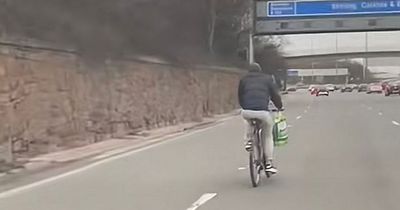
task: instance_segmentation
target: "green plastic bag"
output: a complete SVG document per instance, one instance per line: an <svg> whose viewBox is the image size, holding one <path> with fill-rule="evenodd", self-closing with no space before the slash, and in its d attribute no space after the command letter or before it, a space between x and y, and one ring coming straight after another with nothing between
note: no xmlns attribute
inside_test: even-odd
<svg viewBox="0 0 400 210"><path fill-rule="evenodd" d="M287 144L288 142L288 129L286 117L280 112L279 112L275 118L274 123L273 133L274 139L274 145L277 146L283 146Z"/></svg>

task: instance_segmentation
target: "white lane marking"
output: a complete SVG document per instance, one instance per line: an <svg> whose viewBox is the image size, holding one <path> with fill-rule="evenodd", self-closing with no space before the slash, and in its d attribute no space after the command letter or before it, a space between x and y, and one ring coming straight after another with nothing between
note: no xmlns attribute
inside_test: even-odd
<svg viewBox="0 0 400 210"><path fill-rule="evenodd" d="M246 170L248 168L246 167L239 167L238 169L239 171Z"/></svg>
<svg viewBox="0 0 400 210"><path fill-rule="evenodd" d="M382 116L384 114L381 112L379 112L378 115Z"/></svg>
<svg viewBox="0 0 400 210"><path fill-rule="evenodd" d="M289 125L286 127L291 128L293 127L293 125Z"/></svg>
<svg viewBox="0 0 400 210"><path fill-rule="evenodd" d="M189 210L195 210L200 207L200 206L205 204L207 202L213 198L218 194L216 193L208 193L204 194L195 202L188 208L186 209Z"/></svg>
<svg viewBox="0 0 400 210"><path fill-rule="evenodd" d="M120 148L122 149L117 149L107 152L104 153L99 155L92 158L90 159L95 161L98 160L108 158L116 155L121 154L125 152L127 152L133 149L131 148ZM146 143L151 143L151 141L150 139L149 142ZM137 146L140 147L140 145ZM167 136L166 138L168 138Z"/></svg>
<svg viewBox="0 0 400 210"><path fill-rule="evenodd" d="M302 118L301 114L300 116L297 116L296 119L298 120Z"/></svg>
<svg viewBox="0 0 400 210"><path fill-rule="evenodd" d="M393 124L397 126L400 126L400 123L396 121L392 121L392 125Z"/></svg>
<svg viewBox="0 0 400 210"><path fill-rule="evenodd" d="M29 190L39 186L53 182L73 175L78 174L96 167L125 157L141 152L148 150L155 147L174 142L178 140L192 135L210 130L219 126L223 125L225 124L221 123L214 126L198 130L178 136L168 140L157 143L138 149L118 155L110 157L106 159L101 160L80 168L61 174L29 184L5 191L0 193L0 199L4 199Z"/></svg>

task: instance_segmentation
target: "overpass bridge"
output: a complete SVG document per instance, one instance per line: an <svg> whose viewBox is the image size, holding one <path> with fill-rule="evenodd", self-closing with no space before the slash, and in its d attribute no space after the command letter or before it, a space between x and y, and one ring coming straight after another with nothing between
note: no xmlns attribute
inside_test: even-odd
<svg viewBox="0 0 400 210"><path fill-rule="evenodd" d="M396 57L400 57L400 50L395 50L397 51L382 51L360 52L349 52L327 53L316 54L298 55L294 55L284 56L287 61L289 67L291 68L295 67L299 65L309 64L313 62L334 61L344 59L368 58L383 58Z"/></svg>

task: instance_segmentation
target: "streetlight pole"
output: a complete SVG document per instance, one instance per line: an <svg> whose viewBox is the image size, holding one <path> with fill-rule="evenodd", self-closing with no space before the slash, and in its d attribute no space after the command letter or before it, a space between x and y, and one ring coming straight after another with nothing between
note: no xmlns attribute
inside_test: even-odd
<svg viewBox="0 0 400 210"><path fill-rule="evenodd" d="M254 41L253 34L254 33L250 32L249 37L249 53L248 51L249 55L249 64L255 63L254 62Z"/></svg>
<svg viewBox="0 0 400 210"><path fill-rule="evenodd" d="M254 49L254 36L256 29L256 1L250 1L250 15L251 21L250 19L251 25L249 36L249 54L248 52L249 58L249 63L251 64L255 62Z"/></svg>
<svg viewBox="0 0 400 210"><path fill-rule="evenodd" d="M336 54L338 54L338 33L336 33L335 36L335 41L336 47L335 45L336 49ZM336 66L336 73L338 73L338 61L336 58L335 68Z"/></svg>
<svg viewBox="0 0 400 210"><path fill-rule="evenodd" d="M335 41L336 55L338 54L338 33L335 33ZM335 82L339 81L338 80L338 59L336 59L335 62L336 73Z"/></svg>
<svg viewBox="0 0 400 210"><path fill-rule="evenodd" d="M366 73L368 69L368 59L367 55L368 51L368 32L366 32L365 35L365 53L366 53L364 62L363 75L363 80L365 83L366 77Z"/></svg>

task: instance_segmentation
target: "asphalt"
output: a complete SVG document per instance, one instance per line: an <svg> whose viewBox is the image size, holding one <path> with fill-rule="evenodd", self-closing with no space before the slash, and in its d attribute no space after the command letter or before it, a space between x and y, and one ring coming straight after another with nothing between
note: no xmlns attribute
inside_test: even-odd
<svg viewBox="0 0 400 210"><path fill-rule="evenodd" d="M206 199L200 199L199 206L195 205L190 209L211 210L228 210L259 209L284 210L373 210L381 209L390 210L400 210L399 200L400 196L400 111L399 113L400 96L387 97L362 93L335 93L328 97L312 97L305 90L285 96L286 112L290 127L290 140L289 144L276 150L276 165L280 171L278 175L268 180L264 178L258 188L251 187L247 165L247 154L244 150L242 141L243 127L241 119L236 117L221 124L170 140L159 145L133 152L64 174L20 188L11 191L0 193L0 209L9 210L186 210L205 193L216 193Z"/></svg>

